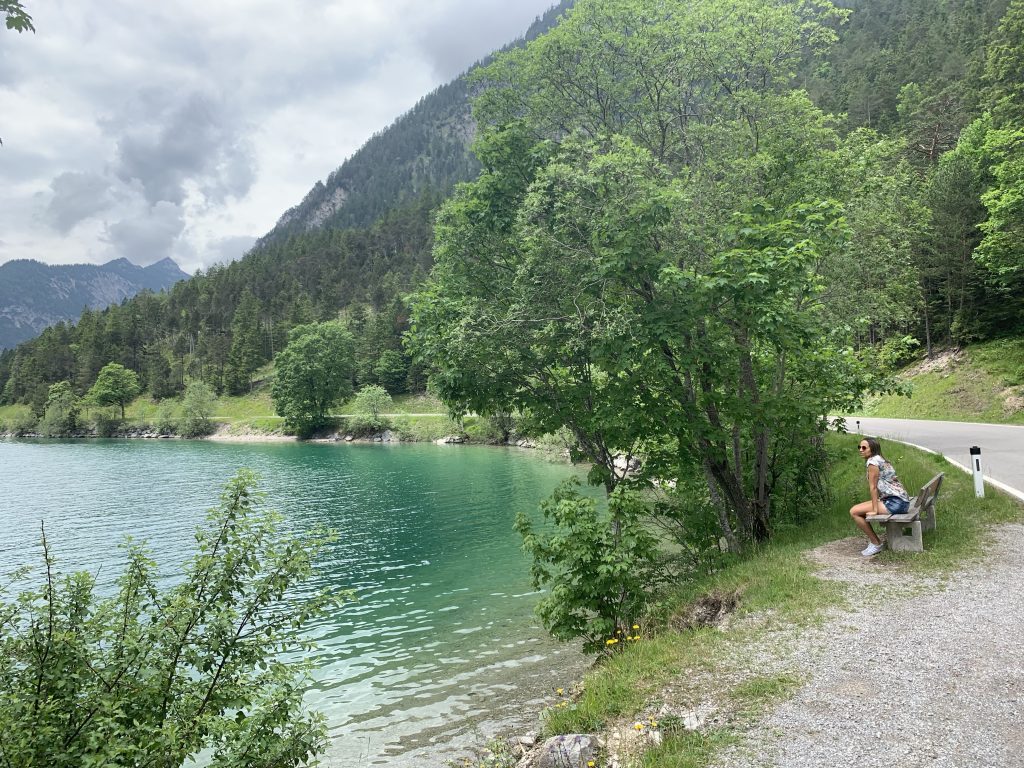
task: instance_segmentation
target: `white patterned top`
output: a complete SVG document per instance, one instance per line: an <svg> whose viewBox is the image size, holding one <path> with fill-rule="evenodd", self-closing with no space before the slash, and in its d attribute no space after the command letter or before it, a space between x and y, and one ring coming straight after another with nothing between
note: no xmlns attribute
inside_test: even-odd
<svg viewBox="0 0 1024 768"><path fill-rule="evenodd" d="M897 497L909 501L909 495L898 478L892 465L880 455L875 455L866 460L866 466L874 465L878 467L879 473L877 484L879 498Z"/></svg>

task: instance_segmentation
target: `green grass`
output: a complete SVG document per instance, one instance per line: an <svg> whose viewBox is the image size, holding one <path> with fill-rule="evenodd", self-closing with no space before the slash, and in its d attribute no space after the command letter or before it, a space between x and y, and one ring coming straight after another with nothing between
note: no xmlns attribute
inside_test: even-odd
<svg viewBox="0 0 1024 768"><path fill-rule="evenodd" d="M644 753L638 764L639 768L700 768L709 764L721 750L736 743L739 737L732 730L724 728L718 728L705 731L691 731L665 732L662 744Z"/></svg>
<svg viewBox="0 0 1024 768"><path fill-rule="evenodd" d="M1024 339L1002 339L966 348L964 358L946 370L918 374L911 379L912 393L910 397L890 395L868 400L862 415L881 417L1024 424Z"/></svg>
<svg viewBox="0 0 1024 768"><path fill-rule="evenodd" d="M28 421L31 417L31 409L25 405L4 405L0 407L0 433L6 432L12 430Z"/></svg>
<svg viewBox="0 0 1024 768"><path fill-rule="evenodd" d="M819 545L857 534L848 514L849 507L867 497L863 463L856 454L857 436L831 435L828 444L834 463L830 477L833 499L810 524L778 529L771 542L740 558L735 558L716 573L681 587L662 606L661 615L672 615L702 596L738 592L740 601L735 620L717 629L660 630L654 636L631 645L598 666L586 679L579 698L545 711L544 733L594 732L612 723L645 718L660 705L659 697L667 685L693 708L712 696L719 710L715 728L694 733L679 729L663 728L663 743L640 759L640 767L691 768L709 765L722 748L737 741L751 721L793 694L800 684L799 678L787 672L766 674L750 659L747 649L775 630L813 625L824 620L827 609L846 604L849 587L843 582L819 579L804 552ZM876 558L881 566L908 573L945 574L980 556L991 524L1024 520L1024 508L1015 500L994 492L979 500L974 497L972 479L940 458L896 443L885 443L883 449L909 488L918 489L940 470L947 473L937 504L937 530L925 535L925 553L884 553ZM712 680L717 690L706 689Z"/></svg>
<svg viewBox="0 0 1024 768"><path fill-rule="evenodd" d="M390 413L399 414L427 414L447 416L448 410L437 398L428 393L419 393L417 394L402 394L393 396L393 407ZM351 401L333 411L339 415L350 415L354 413Z"/></svg>
<svg viewBox="0 0 1024 768"><path fill-rule="evenodd" d="M253 393L239 396L223 396L217 399L212 417L213 421L227 426L229 433L262 432L273 435L285 433L283 418L276 415L265 376L263 382ZM457 432L457 426L449 419L446 408L430 394L407 394L395 396L391 420L404 439L421 441L432 440ZM169 398L157 403L147 396L141 396L126 407L126 422L135 425L154 425L164 413L178 420L183 415L180 398ZM345 417L353 415L351 404L347 403L336 410L338 430L344 430ZM467 429L475 425L477 419L470 417L465 420ZM0 411L0 423L3 423L3 413L11 406Z"/></svg>
<svg viewBox="0 0 1024 768"><path fill-rule="evenodd" d="M30 413L30 408L26 405L14 404L16 405L4 405L0 406L0 423L5 423L24 416Z"/></svg>

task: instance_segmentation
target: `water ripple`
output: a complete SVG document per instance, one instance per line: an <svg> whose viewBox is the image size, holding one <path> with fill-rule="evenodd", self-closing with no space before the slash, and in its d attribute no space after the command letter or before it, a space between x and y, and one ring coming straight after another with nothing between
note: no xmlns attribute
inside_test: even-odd
<svg viewBox="0 0 1024 768"><path fill-rule="evenodd" d="M258 471L273 507L284 513L286 526L299 532L323 524L337 531L340 538L320 562L309 588L352 589L357 600L310 626L309 635L318 642L315 678L307 700L326 713L334 744L324 763L330 766L400 765L404 749L469 731L466 720L499 706L525 677L545 686L560 653L537 627L531 612L538 595L530 587L526 562L511 524L516 511L533 509L570 470L519 452L495 450L441 450L431 446L239 445L166 441L96 441L86 442L0 441L0 574L39 560L40 524L63 570L86 569L98 575L100 589L109 588L124 560L112 545L129 537L146 540L167 579L173 579L194 546L193 530L215 503L225 480L243 465Z"/></svg>

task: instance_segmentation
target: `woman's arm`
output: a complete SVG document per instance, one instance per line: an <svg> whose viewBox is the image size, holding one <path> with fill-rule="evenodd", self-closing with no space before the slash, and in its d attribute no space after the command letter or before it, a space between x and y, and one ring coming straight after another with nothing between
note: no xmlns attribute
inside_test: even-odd
<svg viewBox="0 0 1024 768"><path fill-rule="evenodd" d="M873 464L869 464L867 468L867 480L869 487L872 515L884 514L884 509L880 503L878 495L877 483L879 476L879 469L877 465Z"/></svg>

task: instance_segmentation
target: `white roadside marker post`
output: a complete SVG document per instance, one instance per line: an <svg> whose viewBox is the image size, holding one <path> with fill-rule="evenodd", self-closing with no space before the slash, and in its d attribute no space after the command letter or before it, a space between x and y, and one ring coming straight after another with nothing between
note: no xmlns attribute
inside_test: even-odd
<svg viewBox="0 0 1024 768"><path fill-rule="evenodd" d="M972 446L970 450L973 477L974 481L975 493L977 498L984 498L984 479L981 466L981 449L977 446Z"/></svg>

